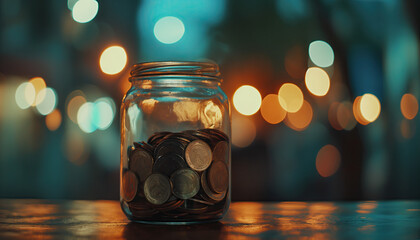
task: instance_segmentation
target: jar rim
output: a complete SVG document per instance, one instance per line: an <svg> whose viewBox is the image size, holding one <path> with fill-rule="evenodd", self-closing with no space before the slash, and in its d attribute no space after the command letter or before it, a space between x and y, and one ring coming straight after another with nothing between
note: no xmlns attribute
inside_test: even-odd
<svg viewBox="0 0 420 240"><path fill-rule="evenodd" d="M199 77L220 82L221 80L221 76L218 65L213 62L206 62L184 61L156 61L152 62L145 62L134 64L131 68L129 81L138 80L145 78L164 76L178 76L195 77Z"/></svg>

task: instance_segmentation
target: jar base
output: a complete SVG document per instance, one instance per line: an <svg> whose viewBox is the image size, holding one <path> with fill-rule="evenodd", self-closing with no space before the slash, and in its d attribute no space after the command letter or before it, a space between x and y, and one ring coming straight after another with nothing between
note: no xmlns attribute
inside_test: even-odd
<svg viewBox="0 0 420 240"><path fill-rule="evenodd" d="M204 220L200 221L194 221L176 222L171 222L155 221L151 221L133 220L130 219L131 223L132 222L144 224L155 225L190 225L201 224L212 223L217 222L221 220L221 218L217 218L219 219Z"/></svg>

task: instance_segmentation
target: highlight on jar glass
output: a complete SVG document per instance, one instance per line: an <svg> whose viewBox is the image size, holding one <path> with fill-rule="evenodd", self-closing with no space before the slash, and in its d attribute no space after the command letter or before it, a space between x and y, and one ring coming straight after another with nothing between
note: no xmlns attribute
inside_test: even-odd
<svg viewBox="0 0 420 240"><path fill-rule="evenodd" d="M230 112L228 98L221 88L222 79L217 64L206 62L149 62L136 64L132 67L130 79L131 87L126 94L121 104L121 144L120 199L122 210L130 220L143 223L162 224L187 224L218 221L226 214L230 203L231 139Z"/></svg>

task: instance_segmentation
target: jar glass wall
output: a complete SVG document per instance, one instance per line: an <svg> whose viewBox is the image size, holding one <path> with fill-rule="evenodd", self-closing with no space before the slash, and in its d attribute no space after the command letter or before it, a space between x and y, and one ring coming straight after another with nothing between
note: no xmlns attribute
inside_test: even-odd
<svg viewBox="0 0 420 240"><path fill-rule="evenodd" d="M187 62L152 62L133 65L130 80L132 85L123 100L121 107L121 155L120 178L120 198L122 209L130 220L148 223L181 224L216 221L222 218L230 205L230 176L231 156L230 151L231 141L230 111L228 99L220 87L221 81L218 65L211 63Z"/></svg>

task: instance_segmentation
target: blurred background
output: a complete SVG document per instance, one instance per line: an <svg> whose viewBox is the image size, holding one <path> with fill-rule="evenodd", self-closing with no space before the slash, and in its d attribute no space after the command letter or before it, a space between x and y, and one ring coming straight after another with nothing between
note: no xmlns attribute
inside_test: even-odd
<svg viewBox="0 0 420 240"><path fill-rule="evenodd" d="M213 60L220 65L224 80L222 87L230 99L232 110L232 200L332 200L420 198L420 145L418 103L420 93L419 32L420 28L419 1L377 0L246 0L144 0L140 1L50 0L27 1L21 0L0 0L0 198L119 199L119 106L125 93L130 87L128 80L130 66L138 62L165 60Z"/></svg>

